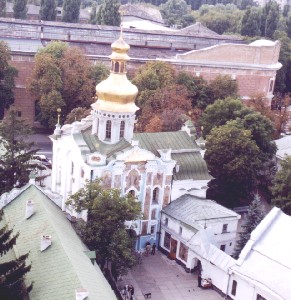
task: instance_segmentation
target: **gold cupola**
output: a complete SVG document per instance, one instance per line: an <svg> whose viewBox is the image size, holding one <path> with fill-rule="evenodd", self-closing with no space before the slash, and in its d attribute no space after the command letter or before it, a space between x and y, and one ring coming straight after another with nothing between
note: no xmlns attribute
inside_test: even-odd
<svg viewBox="0 0 291 300"><path fill-rule="evenodd" d="M111 61L111 69L109 77L105 80L100 83L96 86L96 91L98 99L92 106L93 109L111 112L131 113L135 113L139 108L135 104L135 100L138 93L137 87L130 82L127 78L126 73L126 64L129 59L128 52L130 47L123 39L121 30L120 38L111 45L112 50L112 54L110 55Z"/></svg>

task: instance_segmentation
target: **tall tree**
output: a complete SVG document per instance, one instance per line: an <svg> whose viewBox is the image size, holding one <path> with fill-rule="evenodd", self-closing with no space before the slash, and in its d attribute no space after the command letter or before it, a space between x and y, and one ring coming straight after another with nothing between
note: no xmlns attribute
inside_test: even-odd
<svg viewBox="0 0 291 300"><path fill-rule="evenodd" d="M121 22L120 14L119 12L120 4L119 0L104 0L104 1L99 8L99 10L97 16L97 22L98 24L115 26L119 26Z"/></svg>
<svg viewBox="0 0 291 300"><path fill-rule="evenodd" d="M95 182L89 183L82 189L72 196L68 204L71 204L79 212L85 209L88 209L87 220L84 230L81 233L81 237L91 250L96 250L97 261L102 269L110 262L114 265L118 274L124 274L128 269L136 264L136 258L134 255L134 239L129 236L126 230L125 221L134 221L141 217L141 211L140 204L130 195L121 196L120 190L114 189L105 189L98 179Z"/></svg>
<svg viewBox="0 0 291 300"><path fill-rule="evenodd" d="M275 1L271 1L271 6L266 19L265 28L265 37L272 38L275 31L276 30L279 19L280 13L279 6Z"/></svg>
<svg viewBox="0 0 291 300"><path fill-rule="evenodd" d="M60 106L64 119L73 108L81 107L88 108L93 101L94 89L94 81L90 63L83 54L80 49L72 47L68 48L63 42L53 42L40 51L36 56L35 65L30 82L29 88L39 101L40 111L40 120L43 125L53 128L56 123L56 109Z"/></svg>
<svg viewBox="0 0 291 300"><path fill-rule="evenodd" d="M234 207L239 205L240 201L247 197L255 183L256 171L259 167L259 149L255 142L252 139L252 135L250 131L245 129L234 120L228 122L224 125L213 128L208 136L207 135L205 158L210 173L215 179L210 181L209 188L207 191L207 197L209 197L228 207Z"/></svg>
<svg viewBox="0 0 291 300"><path fill-rule="evenodd" d="M56 1L54 0L41 0L40 12L40 16L41 20L53 21L56 20L57 11L56 10Z"/></svg>
<svg viewBox="0 0 291 300"><path fill-rule="evenodd" d="M261 32L261 9L256 7L248 7L242 19L241 24L241 34L247 36L253 37L256 36L260 36Z"/></svg>
<svg viewBox="0 0 291 300"><path fill-rule="evenodd" d="M168 0L165 4L161 4L160 9L161 12L163 17L166 21L168 25L181 24L183 19L183 16L189 15L190 13L190 8L184 0Z"/></svg>
<svg viewBox="0 0 291 300"><path fill-rule="evenodd" d="M0 195L5 192L10 191L14 187L21 187L29 181L30 172L38 166L30 161L37 151L31 149L34 144L33 142L27 142L27 136L31 133L30 128L24 121L18 119L15 109L11 108L7 116L0 125L1 150L5 153L0 157Z"/></svg>
<svg viewBox="0 0 291 300"><path fill-rule="evenodd" d="M8 46L4 41L0 41L0 118L1 120L4 116L4 110L9 108L9 107L14 101L14 96L13 89L15 86L14 80L18 73L16 69L9 64L10 58L11 58L10 54L10 50Z"/></svg>
<svg viewBox="0 0 291 300"><path fill-rule="evenodd" d="M24 281L25 275L31 270L31 265L26 265L26 259L28 258L28 254L24 254L17 258L18 259L8 261L0 264L0 291L1 299L6 300L15 300L26 299L28 294L32 289L32 283L27 287L25 286ZM19 233L13 235L13 230L9 229L7 225L0 227L0 257L4 257L7 252L11 250L16 243ZM3 209L0 212L0 224L3 224Z"/></svg>
<svg viewBox="0 0 291 300"><path fill-rule="evenodd" d="M0 17L5 17L6 15L6 0L0 0Z"/></svg>
<svg viewBox="0 0 291 300"><path fill-rule="evenodd" d="M93 2L92 6L91 7L90 18L89 22L92 24L96 24L97 20L97 6L96 2Z"/></svg>
<svg viewBox="0 0 291 300"><path fill-rule="evenodd" d="M80 11L81 0L64 0L63 7L63 12L62 21L65 22L72 23L76 23L79 21L79 17Z"/></svg>
<svg viewBox="0 0 291 300"><path fill-rule="evenodd" d="M273 184L272 189L271 187L273 197L272 200L272 204L282 209L286 214L291 215L291 156L286 156L285 159L280 162L281 167L282 169L278 171L273 182Z"/></svg>
<svg viewBox="0 0 291 300"><path fill-rule="evenodd" d="M19 19L26 19L27 11L27 0L14 0L13 10L14 12L14 18Z"/></svg>
<svg viewBox="0 0 291 300"><path fill-rule="evenodd" d="M236 260L238 258L242 250L250 238L252 232L262 220L265 216L265 212L262 208L262 204L260 198L258 194L255 194L254 198L249 207L248 210L245 223L241 225L242 229L242 230L239 234L239 238L237 242L234 251L233 256Z"/></svg>

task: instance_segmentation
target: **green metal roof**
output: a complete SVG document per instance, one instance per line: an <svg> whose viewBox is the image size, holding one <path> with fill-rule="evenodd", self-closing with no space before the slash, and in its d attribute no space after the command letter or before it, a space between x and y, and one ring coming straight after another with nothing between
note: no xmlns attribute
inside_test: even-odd
<svg viewBox="0 0 291 300"><path fill-rule="evenodd" d="M200 153L200 149L197 145L186 132L182 131L178 131L176 132L170 132L148 133L138 133L134 134L134 139L139 140L140 147L146 149L150 151L159 157L160 156L157 150L164 149L172 148L172 158L177 161L177 163L179 166L179 171L174 173L174 180L185 180L189 179L200 180L208 180L212 177L209 175L206 163L202 157Z"/></svg>
<svg viewBox="0 0 291 300"><path fill-rule="evenodd" d="M197 221L210 220L224 218L237 218L239 215L233 211L222 206L212 200L204 199L200 198L190 195L186 194L173 201L167 206L163 209L163 213L164 213L194 228Z"/></svg>
<svg viewBox="0 0 291 300"><path fill-rule="evenodd" d="M99 268L91 264L89 257L83 252L88 250L76 234L70 223L66 218L63 212L45 195L34 185L30 185L25 191L18 196L8 205L4 209L4 215L6 221L10 227L14 226L14 232L20 232L15 249L16 256L29 252L29 256L28 260L32 266L31 271L27 274L26 279L28 283L34 282L33 288L29 296L30 299L45 300L75 299L75 290L79 288L84 288L88 290L89 294L88 299L97 300L95 299L110 300L117 298ZM41 253L40 251L40 241L43 234L52 236L52 245ZM25 209L27 200L33 200L35 213L29 219L25 219Z"/></svg>

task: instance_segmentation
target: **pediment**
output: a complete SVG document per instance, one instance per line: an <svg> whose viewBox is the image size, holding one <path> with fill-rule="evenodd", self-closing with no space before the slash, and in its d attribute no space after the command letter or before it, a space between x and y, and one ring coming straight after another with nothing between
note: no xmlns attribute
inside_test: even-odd
<svg viewBox="0 0 291 300"><path fill-rule="evenodd" d="M119 160L127 162L136 162L152 160L156 159L156 156L151 152L147 150L141 148L137 146L132 147L134 148L128 150L121 154L117 155L117 160Z"/></svg>

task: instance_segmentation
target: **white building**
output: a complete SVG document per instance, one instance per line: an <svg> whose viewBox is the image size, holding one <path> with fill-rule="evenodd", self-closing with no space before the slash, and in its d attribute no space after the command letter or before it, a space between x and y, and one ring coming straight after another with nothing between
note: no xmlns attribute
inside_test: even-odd
<svg viewBox="0 0 291 300"><path fill-rule="evenodd" d="M140 235L138 247L143 248L148 240L157 241L158 223L161 209L170 203L172 197L174 199L187 192L205 195L207 183L210 179L206 164L200 153L200 149L192 138L185 131L153 133L134 133L135 113L139 108L134 103L138 90L126 77L126 65L129 58L127 54L129 46L121 37L112 44L112 66L110 76L96 87L98 99L92 106L91 115L81 121L62 127L58 124L54 133L51 137L53 144L52 191L59 193L62 197L61 207L64 211L68 210L65 204L69 196L76 192L85 185L86 180L102 179L104 187L121 189L122 194L131 193L140 201L144 218L135 224L136 232Z"/></svg>
<svg viewBox="0 0 291 300"><path fill-rule="evenodd" d="M291 217L286 215L278 208L274 207L251 234L251 238L243 249L235 265L230 268L230 274L228 294L232 299L239 300L286 300L291 299L291 237L288 231L291 227Z"/></svg>

